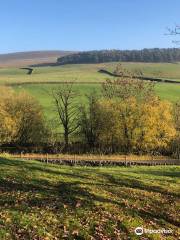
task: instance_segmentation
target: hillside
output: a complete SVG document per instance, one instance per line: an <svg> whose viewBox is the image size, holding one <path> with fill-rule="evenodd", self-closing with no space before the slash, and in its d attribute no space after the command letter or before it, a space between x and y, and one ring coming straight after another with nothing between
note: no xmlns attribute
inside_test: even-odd
<svg viewBox="0 0 180 240"><path fill-rule="evenodd" d="M100 91L101 83L111 76L105 74L99 73L99 69L106 69L113 72L118 63L107 63L105 64L77 64L67 65L52 67L34 68L33 75L27 75L27 71L22 69L12 68L4 69L0 69L0 85L5 84L11 86L15 89L20 90L26 90L31 94L36 97L45 110L48 119L50 119L54 116L54 112L52 109L52 101L50 96L46 92L59 86L59 84L65 81L75 81L76 85L75 87L79 93L82 97L78 96L78 101L81 102L85 101L84 95L91 92L95 90L95 88L98 93ZM144 76L174 80L180 80L180 64L164 63L123 63L122 66L132 71L138 70L142 71ZM157 83L155 89L156 87L156 92L162 99L166 99L174 102L179 100L180 94L180 84Z"/></svg>
<svg viewBox="0 0 180 240"><path fill-rule="evenodd" d="M40 51L20 52L4 54L0 54L0 68L13 67L18 67L31 66L35 67L53 65L55 66L67 64L84 64L93 63L98 64L96 63L117 62L143 62L166 63L171 62L175 63L180 61L180 49L176 48L162 49L156 48L154 49L130 50L108 50L90 51L84 52L62 51Z"/></svg>
<svg viewBox="0 0 180 240"><path fill-rule="evenodd" d="M58 57L62 57L72 53L74 52L66 51L32 51L30 52L21 52L4 54L0 54L0 68L5 67L18 67L31 65L38 64L50 63L54 63L56 62Z"/></svg>

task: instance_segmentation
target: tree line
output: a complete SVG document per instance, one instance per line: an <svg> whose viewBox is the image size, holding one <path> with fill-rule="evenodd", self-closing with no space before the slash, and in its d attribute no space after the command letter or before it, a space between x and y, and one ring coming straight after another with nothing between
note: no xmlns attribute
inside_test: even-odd
<svg viewBox="0 0 180 240"><path fill-rule="evenodd" d="M164 49L154 48L154 49L132 50L107 50L93 51L81 52L74 54L68 55L57 59L57 64L76 64L95 63L114 62L120 62L118 61L125 62L176 62L180 61L180 49L176 48L170 48Z"/></svg>
<svg viewBox="0 0 180 240"><path fill-rule="evenodd" d="M101 93L93 92L86 96L87 102L79 104L77 101L77 93L72 83L65 83L49 92L53 102L53 107L57 114L56 124L55 129L45 120L41 106L35 99L24 92L14 92L11 88L1 88L0 105L0 146L34 146L40 151L61 152L59 151L82 153L88 152L109 154L110 153L134 153L141 154L145 153L156 154L173 154L178 158L180 154L180 103L173 104L167 101L162 101L156 96L154 88L154 83L140 80L134 77L132 73L122 68L122 66L115 71L120 71L122 75L118 78L108 79L102 84ZM57 126L61 131L62 135L57 134Z"/></svg>

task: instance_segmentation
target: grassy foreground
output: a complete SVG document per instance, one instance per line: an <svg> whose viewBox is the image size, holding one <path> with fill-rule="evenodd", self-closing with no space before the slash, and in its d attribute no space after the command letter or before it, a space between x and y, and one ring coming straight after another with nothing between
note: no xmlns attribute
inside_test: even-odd
<svg viewBox="0 0 180 240"><path fill-rule="evenodd" d="M70 167L51 165L47 165L34 161L13 160L2 158L0 160L0 239L4 240L21 239L40 239L44 240L51 239L91 239L98 240L114 239L178 239L178 193L179 173L180 167L139 167L125 168L121 167L111 168ZM135 235L134 229L139 226L149 229L172 229L173 233L169 235L154 234L142 235L141 238Z"/></svg>

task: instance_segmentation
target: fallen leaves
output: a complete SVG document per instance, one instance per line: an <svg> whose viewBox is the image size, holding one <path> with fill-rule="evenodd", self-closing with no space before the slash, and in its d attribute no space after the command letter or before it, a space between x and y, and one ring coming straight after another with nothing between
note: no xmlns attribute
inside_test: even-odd
<svg viewBox="0 0 180 240"><path fill-rule="evenodd" d="M178 210L176 192L178 188L175 177L170 182L173 187L169 187L167 192L165 188L165 182L169 183L170 177L154 176L150 167L138 168L103 168L99 169L83 168L79 167L77 168L49 166L45 167L38 163L31 162L27 164L27 162L15 162L10 174L9 166L0 172L0 239L10 240L14 239L21 240L31 239L36 240L82 239L86 240L115 240L128 239L129 235L133 240L134 233L133 229L140 224L146 227L160 228L161 226L173 229L175 234L177 227L169 220L178 221ZM176 169L169 167L164 167L163 170L176 172ZM141 174L142 169L150 172L150 175ZM170 239L172 240L177 239L177 235L174 234ZM23 176L30 173L31 178L26 178ZM162 172L161 167L157 167L158 171ZM163 181L163 187L160 186ZM134 185L133 181L137 182Z"/></svg>

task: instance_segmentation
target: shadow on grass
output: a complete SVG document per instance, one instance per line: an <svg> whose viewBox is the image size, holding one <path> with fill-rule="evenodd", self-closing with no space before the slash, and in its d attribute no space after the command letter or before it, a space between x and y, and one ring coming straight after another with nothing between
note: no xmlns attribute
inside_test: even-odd
<svg viewBox="0 0 180 240"><path fill-rule="evenodd" d="M22 167L26 169L26 171L31 171L29 172L37 171L49 174L52 174L60 176L61 175L67 177L72 177L77 179L78 178L85 179L89 178L87 176L83 176L81 171L81 176L78 172L77 174L73 173L66 172L66 173L57 170L51 169L51 167L55 167L55 165L46 165L42 163L38 162L28 162L28 160L11 160L3 158L0 158L0 166L2 165L6 166L15 167ZM66 165L68 171L68 169L70 169L69 165L68 168ZM22 169L23 171L25 170L23 169ZM60 167L59 165L58 167Z"/></svg>
<svg viewBox="0 0 180 240"><path fill-rule="evenodd" d="M130 176L121 173L120 175L116 177L105 172L100 172L96 169L89 169L83 168L82 170L74 168L77 173L63 173L60 171L53 170L43 165L38 166L36 163L25 163L25 161L17 160L0 159L0 165L10 166L23 167L24 171L33 171L35 170L45 172L51 174L61 175L75 178L68 181L70 182L65 182L65 179L54 184L47 180L38 179L38 175L33 179L21 182L17 175L15 178L0 179L0 206L5 208L20 209L22 204L23 211L31 211L32 207L43 208L47 208L56 213L58 211L62 212L66 205L72 211L81 208L82 210L89 209L94 210L99 203L103 206L106 204L116 206L123 212L127 214L133 218L135 215L147 220L157 219L162 220L175 226L179 226L179 223L169 215L170 210L165 214L158 212L154 208L151 212L147 210L130 206L128 207L121 199L134 200L134 196L127 196L126 188L128 188L163 194L166 199L169 195L177 199L180 194L172 192L169 193L160 187L158 186L150 186L148 183L148 178L146 184ZM22 201L14 198L11 195L18 198L18 191L21 194L28 194ZM92 174L93 178L91 182L87 181L91 178L88 176L81 176L81 174ZM103 190L110 194L102 195ZM14 205L17 200L20 202L18 206ZM77 181L77 178L82 178L84 181ZM119 188L123 191L118 192ZM98 192L94 193L97 188ZM71 168L67 168L67 170Z"/></svg>
<svg viewBox="0 0 180 240"><path fill-rule="evenodd" d="M141 181L139 181L133 178L128 178L126 175L124 179L122 174L121 177L123 178L119 179L115 178L113 175L107 174L103 174L103 176L107 179L109 183L114 184L114 186L124 187L131 188L136 190L140 190L147 191L151 193L158 193L163 194L165 198L170 200L174 202L179 199L180 194L177 192L178 193L170 192L170 193L163 189L157 186L152 186L145 184ZM150 211L143 209L132 208L127 210L130 215L133 216L134 214L147 219L159 219L174 225L178 227L180 227L180 222L177 220L169 216L169 211L164 212L162 208L161 207L161 211L156 211L159 204L157 200L156 202L157 205L152 207L155 207L150 210ZM115 192L110 188L109 187L107 191L111 192L111 194L116 195L116 192ZM121 193L121 197L127 199L127 194L122 194L122 191ZM128 196L129 201L130 199L135 200L133 196ZM153 198L151 201L154 202Z"/></svg>
<svg viewBox="0 0 180 240"><path fill-rule="evenodd" d="M156 170L150 169L152 170L147 171L149 170L139 170L138 172L132 171L130 172L134 173L146 175L151 175L160 177L164 176L165 177L175 177L180 178L180 172L176 171L172 172L174 171L167 171L164 169L156 171L158 170Z"/></svg>
<svg viewBox="0 0 180 240"><path fill-rule="evenodd" d="M79 185L83 183L61 183L58 187L58 192L64 204L66 204L74 208L79 202L81 206L87 207L91 207L96 206L95 202L106 203L115 204L119 206L124 207L124 204L123 204L118 201L113 200L108 198L97 195L89 191L87 188L88 185L93 185L89 183L84 183L83 185L87 187L83 187ZM95 184L92 186L102 186L102 184Z"/></svg>
<svg viewBox="0 0 180 240"><path fill-rule="evenodd" d="M169 192L166 190L158 186L153 186L149 184L148 183L148 179L145 180L147 180L147 184L146 184L142 181L136 179L131 176L132 177L127 177L127 175L125 175L121 174L118 178L113 176L112 174L102 173L102 177L106 178L108 183L115 185L123 187L125 187L142 190L145 191L158 193L168 196L166 195L170 195L176 197L180 197L180 193L178 192Z"/></svg>
<svg viewBox="0 0 180 240"><path fill-rule="evenodd" d="M11 166L22 166L22 163L24 163L24 161L18 160L12 159L14 160L12 160L5 158L0 157L0 165Z"/></svg>

